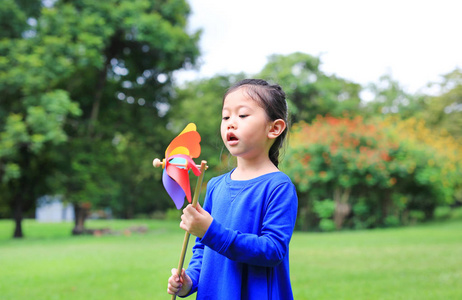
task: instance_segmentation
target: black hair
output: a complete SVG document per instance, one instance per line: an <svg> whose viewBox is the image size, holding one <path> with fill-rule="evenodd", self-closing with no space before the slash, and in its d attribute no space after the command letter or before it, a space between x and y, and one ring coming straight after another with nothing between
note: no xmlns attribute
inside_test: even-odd
<svg viewBox="0 0 462 300"><path fill-rule="evenodd" d="M265 110L270 121L281 119L286 123L286 127L284 130L275 140L269 151L269 158L277 168L279 161L279 152L281 147L282 147L288 131L288 109L285 92L282 89L278 84L270 84L266 81L261 79L245 79L230 87L224 95L223 100L231 93L242 87L249 97L255 101Z"/></svg>

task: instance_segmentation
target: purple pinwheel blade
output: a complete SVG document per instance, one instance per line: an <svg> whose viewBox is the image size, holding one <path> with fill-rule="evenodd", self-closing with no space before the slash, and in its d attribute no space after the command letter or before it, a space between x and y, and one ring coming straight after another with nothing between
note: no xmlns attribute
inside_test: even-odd
<svg viewBox="0 0 462 300"><path fill-rule="evenodd" d="M163 170L162 181L165 189L172 199L178 209L181 209L184 203L185 195L184 191L183 190L179 184L172 179L171 179L169 175L167 174L166 169Z"/></svg>

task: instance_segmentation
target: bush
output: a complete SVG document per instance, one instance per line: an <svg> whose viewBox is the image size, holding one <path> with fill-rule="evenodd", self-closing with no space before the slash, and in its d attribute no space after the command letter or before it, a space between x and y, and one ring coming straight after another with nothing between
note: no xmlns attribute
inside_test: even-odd
<svg viewBox="0 0 462 300"><path fill-rule="evenodd" d="M454 203L462 188L462 146L449 136L442 136L426 128L424 122L413 118L405 120L390 117L365 120L361 117L348 118L318 117L310 124L301 122L293 126L291 133L291 140L285 156L292 158L283 161L282 168L291 178L300 194L307 195L306 199L334 199L328 201L299 201L299 211L310 211L310 207L323 220L331 217L333 212L335 225L339 228L345 225L356 228L365 228L383 226L395 226L408 222L419 222L433 218L436 207Z"/></svg>
<svg viewBox="0 0 462 300"><path fill-rule="evenodd" d="M329 199L325 199L324 201L319 201L315 200L313 203L313 209L316 214L322 219L327 219L332 217L334 213L335 208L335 204L333 200Z"/></svg>
<svg viewBox="0 0 462 300"><path fill-rule="evenodd" d="M168 220L176 220L180 221L182 213L182 210L180 210L173 208L171 208L167 210L165 214L165 219Z"/></svg>
<svg viewBox="0 0 462 300"><path fill-rule="evenodd" d="M335 223L330 219L322 219L320 222L319 226L322 231L334 231L336 228Z"/></svg>
<svg viewBox="0 0 462 300"><path fill-rule="evenodd" d="M434 218L437 220L444 220L450 218L451 214L451 207L447 206L440 206L435 209Z"/></svg>

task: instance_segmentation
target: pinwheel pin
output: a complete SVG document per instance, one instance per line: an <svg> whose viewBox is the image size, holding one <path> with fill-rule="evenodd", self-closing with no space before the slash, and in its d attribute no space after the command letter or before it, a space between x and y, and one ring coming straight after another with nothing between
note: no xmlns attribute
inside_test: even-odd
<svg viewBox="0 0 462 300"><path fill-rule="evenodd" d="M198 157L201 151L200 144L201 138L194 123L189 123L180 134L171 141L165 152L165 157L162 161L157 158L153 160L153 167L163 167L163 173L162 178L163 184L167 192L174 202L178 210L183 206L185 197L191 204L191 196L189 174L190 170L198 177L191 206L196 207L202 184L204 174L207 167L207 162L203 159L200 166L196 165L193 159ZM180 275L184 262L185 256L189 241L190 233L186 231L184 239L178 267L178 275ZM173 294L172 299L177 298Z"/></svg>

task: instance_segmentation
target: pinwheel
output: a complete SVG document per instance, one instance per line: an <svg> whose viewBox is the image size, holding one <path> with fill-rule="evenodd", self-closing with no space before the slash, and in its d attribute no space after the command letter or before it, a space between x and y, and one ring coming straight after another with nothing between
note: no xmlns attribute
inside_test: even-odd
<svg viewBox="0 0 462 300"><path fill-rule="evenodd" d="M167 192L174 202L178 210L183 206L185 197L191 204L191 196L189 176L190 169L194 175L198 176L192 204L195 208L200 192L204 173L207 167L207 162L202 160L200 166L196 165L193 159L198 157L201 151L200 144L201 138L194 123L189 123L180 134L171 141L165 152L165 157L162 161L157 158L153 160L153 167L163 167L162 182ZM178 274L179 276L183 266L190 235L187 231L184 238L182 250L178 267ZM177 298L173 294L172 299Z"/></svg>
<svg viewBox="0 0 462 300"><path fill-rule="evenodd" d="M162 181L167 192L174 202L177 208L180 209L183 205L185 196L190 204L191 202L191 196L189 176L189 169L197 176L200 176L201 172L192 159L199 156L201 151L200 144L201 139L199 134L196 130L196 125L193 123L189 123L186 127L176 138L174 138L165 151L165 157L162 162L158 159L153 160L153 165L156 167L162 166L163 170Z"/></svg>

